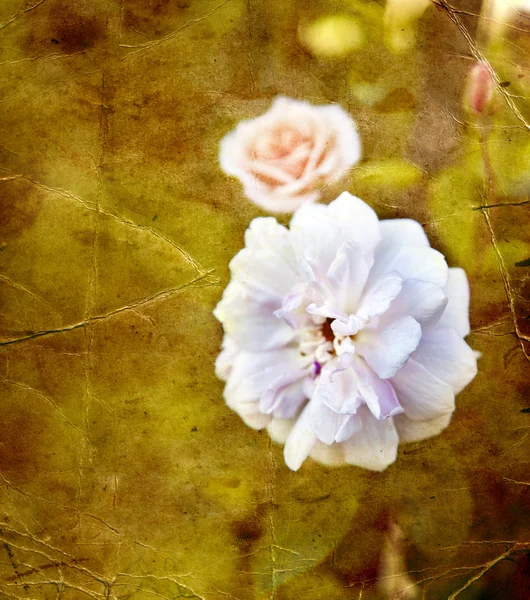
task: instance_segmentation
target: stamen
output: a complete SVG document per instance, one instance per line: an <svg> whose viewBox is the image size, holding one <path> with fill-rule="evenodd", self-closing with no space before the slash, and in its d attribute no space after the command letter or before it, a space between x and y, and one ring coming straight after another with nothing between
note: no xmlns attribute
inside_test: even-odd
<svg viewBox="0 0 530 600"><path fill-rule="evenodd" d="M320 374L322 366L321 365L318 361L314 361L313 364L312 380L313 379L314 379Z"/></svg>

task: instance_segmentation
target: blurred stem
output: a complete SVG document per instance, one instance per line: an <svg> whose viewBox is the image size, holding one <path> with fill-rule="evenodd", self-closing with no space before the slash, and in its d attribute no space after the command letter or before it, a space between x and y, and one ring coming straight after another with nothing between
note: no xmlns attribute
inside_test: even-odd
<svg viewBox="0 0 530 600"><path fill-rule="evenodd" d="M486 193L485 204L490 204L490 201L495 199L496 195L496 180L489 153L489 140L491 132L491 126L489 125L480 128L479 139L481 149L481 153L485 174Z"/></svg>

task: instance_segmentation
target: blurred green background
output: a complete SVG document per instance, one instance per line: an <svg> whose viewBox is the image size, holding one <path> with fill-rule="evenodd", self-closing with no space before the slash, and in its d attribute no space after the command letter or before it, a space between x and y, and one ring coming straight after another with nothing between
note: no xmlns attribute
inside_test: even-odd
<svg viewBox="0 0 530 600"><path fill-rule="evenodd" d="M2 0L0 7L0 379L0 597L44 599L200 598L206 600L388 598L530 598L530 380L530 236L529 232L530 152L530 19L521 15L492 39L478 0L441 1L409 16L404 2L397 18L385 19L383 0ZM223 176L217 161L218 142L238 121L263 113L277 93L320 104L338 101L356 119L363 141L363 159L343 181L324 190L324 202L345 189L362 197L384 218L409 217L422 222L434 247L468 272L472 293L470 345L482 353L477 379L459 396L452 425L438 438L401 448L397 462L381 474L350 467L330 469L309 461L295 474L283 464L282 451L266 434L250 430L225 405L213 368L223 332L211 314L228 280L228 261L241 248L248 221L262 213L243 197L240 183ZM497 77L496 99L487 114L474 115L462 105L467 74L478 55L489 59Z"/></svg>

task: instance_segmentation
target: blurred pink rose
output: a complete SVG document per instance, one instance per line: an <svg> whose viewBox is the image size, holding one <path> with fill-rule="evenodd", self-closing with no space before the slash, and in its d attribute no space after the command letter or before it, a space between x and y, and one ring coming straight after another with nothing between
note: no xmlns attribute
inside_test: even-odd
<svg viewBox="0 0 530 600"><path fill-rule="evenodd" d="M477 61L471 68L469 72L464 98L465 106L477 114L485 113L491 106L494 98L495 90L495 83L490 72L491 67L484 61Z"/></svg>
<svg viewBox="0 0 530 600"><path fill-rule="evenodd" d="M337 180L360 159L361 151L361 142L354 122L348 113L338 105L315 106L305 102L278 96L266 113L254 119L240 122L237 127L223 138L220 145L220 164L225 173L236 177L242 182L246 196L259 206L271 212L282 213L295 211L302 203L314 202L320 198L319 185Z"/></svg>

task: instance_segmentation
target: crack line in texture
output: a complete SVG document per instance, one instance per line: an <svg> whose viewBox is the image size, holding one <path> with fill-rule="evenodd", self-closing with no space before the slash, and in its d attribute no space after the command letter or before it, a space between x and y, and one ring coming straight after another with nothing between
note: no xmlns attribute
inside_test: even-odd
<svg viewBox="0 0 530 600"><path fill-rule="evenodd" d="M60 328L37 332L24 337L0 342L0 347L22 342L28 340L58 333L62 333L89 326L95 322L101 321L112 317L122 312L135 309L140 306L142 306L160 299L164 299L201 281L206 281L206 286L218 285L218 281L209 277L215 271L212 269L181 286L161 291L149 298L140 300L132 304L124 306L102 315L96 315L78 323Z"/></svg>

